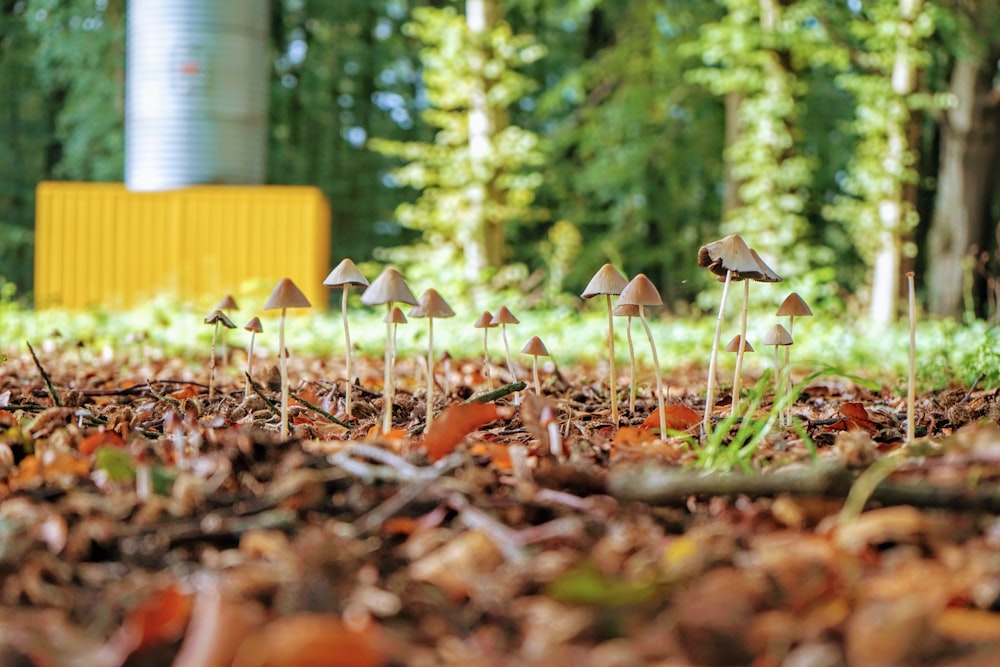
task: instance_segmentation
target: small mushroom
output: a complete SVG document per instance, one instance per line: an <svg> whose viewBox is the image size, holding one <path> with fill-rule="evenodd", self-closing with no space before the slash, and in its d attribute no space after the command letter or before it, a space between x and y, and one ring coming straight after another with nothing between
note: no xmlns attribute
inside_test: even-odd
<svg viewBox="0 0 1000 667"><path fill-rule="evenodd" d="M351 259L345 258L334 268L323 282L325 286L342 288L341 310L345 339L345 363L346 367L345 396L345 413L350 417L352 413L352 405L351 388L353 380L352 367L352 347L347 313L350 288L353 285L368 287L369 282Z"/></svg>
<svg viewBox="0 0 1000 667"><path fill-rule="evenodd" d="M418 304L409 311L410 317L426 317L428 321L427 387L426 398L426 410L427 414L425 431L429 430L433 421L434 409L433 397L434 375L433 328L433 318L450 318L456 314L435 289L429 288L418 298Z"/></svg>
<svg viewBox="0 0 1000 667"><path fill-rule="evenodd" d="M254 350L255 336L263 331L261 320L257 317L254 317L245 324L243 328L250 333L250 337L247 356L246 369L245 397L249 397L251 390L252 367L254 355Z"/></svg>
<svg viewBox="0 0 1000 667"><path fill-rule="evenodd" d="M611 299L611 295L619 295L627 284L627 280L611 263L606 263L596 272L581 295L582 298L588 299L598 295L604 295L608 314L609 383L611 406L611 420L617 429L619 422L617 394L617 384L615 360L615 341Z"/></svg>
<svg viewBox="0 0 1000 667"><path fill-rule="evenodd" d="M491 365L489 357L488 344L488 332L490 328L494 328L499 325L493 324L493 315L488 311L484 311L474 323L473 327L483 329L484 368L487 381L487 385L488 391L493 391L493 386Z"/></svg>
<svg viewBox="0 0 1000 667"><path fill-rule="evenodd" d="M632 416L635 410L636 390L636 384L634 379L636 374L636 362L633 341L631 331L631 319L639 315L639 311L638 306L627 304L619 304L614 308L612 312L614 316L623 316L627 318L626 333L630 359L630 379L629 412Z"/></svg>
<svg viewBox="0 0 1000 667"><path fill-rule="evenodd" d="M549 356L549 352L544 344L538 336L532 336L523 347L521 352L533 357L532 367L534 387L536 395L541 396L541 392L538 371L538 356Z"/></svg>
<svg viewBox="0 0 1000 667"><path fill-rule="evenodd" d="M505 354L508 368L511 378L511 382L516 382L517 379L511 359L509 343L506 328L508 324L512 325L519 324L518 318L505 306L502 306L493 317L491 324L500 326L505 349ZM514 404L518 405L520 401L519 393L515 392Z"/></svg>
<svg viewBox="0 0 1000 667"><path fill-rule="evenodd" d="M741 346L742 337L738 334L732 338L725 348L725 352L738 353ZM748 340L743 347L744 352L753 352L754 349ZM738 379L734 374L734 380L733 391L736 391L736 388Z"/></svg>
<svg viewBox="0 0 1000 667"><path fill-rule="evenodd" d="M215 309L222 311L231 317L232 311L238 310L238 306L232 294L228 294L216 305ZM222 358L224 368L228 363L228 351L225 330L223 329L220 333L222 352Z"/></svg>
<svg viewBox="0 0 1000 667"><path fill-rule="evenodd" d="M666 437L666 416L662 386L662 380L656 347L652 334L645 316L645 306L662 306L662 299L657 289L645 274L639 273L631 280L622 291L618 300L618 305L633 305L638 307L638 313L648 338L653 359L656 383L656 389L660 419L660 431L661 437Z"/></svg>
<svg viewBox="0 0 1000 667"><path fill-rule="evenodd" d="M793 344L793 339L789 332L781 324L774 324L768 331L762 339L763 345L770 345L774 346L775 397L775 402L777 405L781 384L780 379L781 367L779 357L778 347L783 346L789 346Z"/></svg>
<svg viewBox="0 0 1000 667"><path fill-rule="evenodd" d="M745 282L744 298L740 332L741 340L745 340L748 308L748 300L749 280L764 282L778 282L782 280L739 235L733 234L703 246L698 251L698 265L707 268L724 282L723 292L720 305L709 366L706 403L702 429L706 434L710 431L711 424L710 419L714 402L716 364L729 286L732 280L741 280ZM732 413L737 412L741 383L742 363L744 350L742 344L737 353L736 372L736 382L734 383Z"/></svg>
<svg viewBox="0 0 1000 667"><path fill-rule="evenodd" d="M789 325L788 330L790 335L794 336L794 323L795 317L813 316L813 313L807 303L803 300L799 294L792 292L784 300L777 311L776 315L780 317L787 316ZM786 346L784 363L786 368L789 368L786 377L787 392L791 392L790 350L792 346ZM790 414L786 416L785 426L790 425Z"/></svg>
<svg viewBox="0 0 1000 667"><path fill-rule="evenodd" d="M390 266L383 270L381 274L368 286L361 296L362 303L366 305L380 305L385 304L387 308L387 315L391 315L393 303L398 302L417 306L417 301L402 275L398 270ZM392 398L394 394L394 373L393 364L395 357L395 351L392 347L392 321L386 321L386 332L383 411L382 433L386 434L391 430L392 420Z"/></svg>
<svg viewBox="0 0 1000 667"><path fill-rule="evenodd" d="M391 351L389 365L394 371L398 347L397 342L398 325L407 323L407 318L398 306L393 306L389 313L383 318L383 322L391 326L392 331L391 338ZM390 405L394 405L395 387L394 381L389 387L389 394L388 401Z"/></svg>
<svg viewBox="0 0 1000 667"><path fill-rule="evenodd" d="M285 343L285 328L286 312L288 308L295 308L312 307L310 302L290 278L282 278L277 284L263 306L265 310L280 309L279 328L279 364L281 380L281 429L280 433L283 440L288 438L288 410L289 388L287 372L287 353Z"/></svg>
<svg viewBox="0 0 1000 667"><path fill-rule="evenodd" d="M204 323L213 325L213 332L211 350L210 379L209 384L209 398L214 398L214 393L216 366L216 357L215 353L216 347L216 342L218 337L220 325L226 328L232 329L236 326L221 309L215 309L204 319Z"/></svg>

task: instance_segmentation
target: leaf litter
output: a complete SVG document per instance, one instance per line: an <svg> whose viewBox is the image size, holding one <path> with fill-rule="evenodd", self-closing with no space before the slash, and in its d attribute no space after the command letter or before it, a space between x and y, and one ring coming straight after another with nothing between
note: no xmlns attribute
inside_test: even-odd
<svg viewBox="0 0 1000 667"><path fill-rule="evenodd" d="M956 386L920 397L917 411L923 436L906 444L901 435L904 404L890 391L837 378L816 378L804 386L794 407L795 425L772 428L731 462L734 472L693 470L709 441L699 441L701 377L678 374L662 416L647 389L616 430L594 368L565 369L538 395L512 384L478 401L487 388L475 362L457 362L442 409L425 435L422 384L402 376L393 405L393 431L380 435L382 403L379 362L360 359L352 415L344 414L342 369L326 360L292 359L291 439L280 441L276 373L264 373L247 396L243 377L223 367L209 399L207 371L173 360L131 363L86 362L47 353L12 357L0 374L0 651L3 664L62 665L742 665L792 667L848 665L986 665L1000 660L1000 441L998 392ZM720 452L732 447L743 425L762 426L771 407L766 399L718 435Z"/></svg>

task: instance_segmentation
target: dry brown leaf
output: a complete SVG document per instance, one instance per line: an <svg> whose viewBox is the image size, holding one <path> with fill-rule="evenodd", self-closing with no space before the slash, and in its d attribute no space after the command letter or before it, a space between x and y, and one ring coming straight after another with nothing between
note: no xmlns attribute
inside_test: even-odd
<svg viewBox="0 0 1000 667"><path fill-rule="evenodd" d="M964 608L947 608L941 614L934 625L941 635L950 640L963 643L971 643L1000 641L1000 614L984 610Z"/></svg>
<svg viewBox="0 0 1000 667"><path fill-rule="evenodd" d="M78 451L85 456L91 456L101 445L106 445L119 447L123 445L123 441L120 435L112 431L98 431L84 438L77 447Z"/></svg>
<svg viewBox="0 0 1000 667"><path fill-rule="evenodd" d="M431 461L436 461L450 453L463 441L466 436L484 425L509 414L508 410L492 403L470 403L446 407L434 421L423 441L423 447Z"/></svg>
<svg viewBox="0 0 1000 667"><path fill-rule="evenodd" d="M409 569L411 576L415 579L433 584L444 590L454 599L461 599L468 596L472 583L480 576L495 569L502 561L502 556L493 541L481 530L469 530L451 539L442 546L412 563Z"/></svg>
<svg viewBox="0 0 1000 667"><path fill-rule="evenodd" d="M382 638L376 628L370 625L360 631L347 627L339 617L329 614L301 613L279 618L269 623L257 633L250 636L241 643L233 663L233 667L283 667L290 664L299 667L378 667L389 662Z"/></svg>
<svg viewBox="0 0 1000 667"><path fill-rule="evenodd" d="M666 428L670 430L683 431L701 423L702 416L689 407L682 404L669 404L664 407L664 413ZM660 429L660 411L657 407L638 428L643 429Z"/></svg>

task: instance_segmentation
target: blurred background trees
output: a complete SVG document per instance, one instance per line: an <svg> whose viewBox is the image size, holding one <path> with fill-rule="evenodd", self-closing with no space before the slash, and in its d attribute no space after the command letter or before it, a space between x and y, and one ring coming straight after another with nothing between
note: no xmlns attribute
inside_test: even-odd
<svg viewBox="0 0 1000 667"><path fill-rule="evenodd" d="M877 321L892 318L902 271L916 270L931 311L944 315L996 313L1000 147L1000 0L717 0L697 3L656 0L272 0L273 80L270 104L269 183L316 184L331 200L334 257L378 258L446 274L458 284L515 281L544 300L580 290L595 267L610 259L630 274L647 272L675 311L685 312L711 278L695 267L696 247L725 233L741 232L802 292L826 307L866 309ZM44 179L121 180L123 167L124 0L0 0L0 77L5 101L0 117L0 274L30 292L34 185Z"/></svg>

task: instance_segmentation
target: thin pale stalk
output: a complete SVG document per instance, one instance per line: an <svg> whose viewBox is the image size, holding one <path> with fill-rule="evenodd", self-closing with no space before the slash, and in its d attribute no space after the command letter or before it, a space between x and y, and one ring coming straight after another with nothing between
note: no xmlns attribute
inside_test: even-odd
<svg viewBox="0 0 1000 667"><path fill-rule="evenodd" d="M533 372L533 378L536 395L541 396L540 385L538 370L538 357L534 355L533 360L533 364L532 368Z"/></svg>
<svg viewBox="0 0 1000 667"><path fill-rule="evenodd" d="M281 439L284 440L288 438L289 433L288 416L289 388L287 370L287 355L285 349L285 329L286 309L282 307L279 322L279 362L281 385Z"/></svg>
<svg viewBox="0 0 1000 667"><path fill-rule="evenodd" d="M250 379L252 376L252 372L254 349L254 345L256 332L251 332L250 340L248 349L246 369L245 392L245 398L249 397L251 392Z"/></svg>
<svg viewBox="0 0 1000 667"><path fill-rule="evenodd" d="M749 285L749 279L744 280L744 296L741 317L740 340L737 353L736 364L734 375L734 383L732 393L731 415L735 416L738 412L740 402L742 386L742 368L746 342L746 336L748 313Z"/></svg>
<svg viewBox="0 0 1000 667"><path fill-rule="evenodd" d="M636 364L633 340L631 333L631 315L627 319L627 337L630 359L630 382L629 405L629 411L630 415L634 415L635 410L636 392L636 384L635 380L636 372Z"/></svg>
<svg viewBox="0 0 1000 667"><path fill-rule="evenodd" d="M505 351L506 360L512 383L517 381L512 362L510 352L509 342L506 329L506 324L502 324L501 327L502 335ZM515 391L514 398L514 405L520 405L520 394Z"/></svg>
<svg viewBox="0 0 1000 667"><path fill-rule="evenodd" d="M426 430L429 430L433 422L434 410L433 392L434 382L434 365L433 342L433 317L428 317L428 343L427 366L427 386L426 401L427 405L426 410L427 414L426 421Z"/></svg>
<svg viewBox="0 0 1000 667"><path fill-rule="evenodd" d="M393 386L392 371L391 365L393 357L392 344L392 325L387 316L385 337L386 336L384 368L383 401L383 423L382 430L383 434L387 434L391 431L392 419ZM391 313L391 303L387 305L389 315Z"/></svg>
<svg viewBox="0 0 1000 667"><path fill-rule="evenodd" d="M352 348L347 313L349 290L349 285L343 285L342 304L342 317L345 339L345 361L346 371L345 394L345 409L348 417L352 416L352 398L351 394L352 376Z"/></svg>
<svg viewBox="0 0 1000 667"><path fill-rule="evenodd" d="M781 370L779 354L779 346L775 344L774 348L773 361L774 361L775 389L774 404L776 405L779 403L781 386L781 379L780 381Z"/></svg>
<svg viewBox="0 0 1000 667"><path fill-rule="evenodd" d="M792 390L792 383L790 361L790 352L791 346L786 346L785 351L784 366L786 375L785 377L786 381L785 385L786 395L790 395ZM785 409L784 420L784 426L791 426L791 411L790 406ZM790 315L788 328L790 336L794 340L794 316Z"/></svg>
<svg viewBox="0 0 1000 667"><path fill-rule="evenodd" d="M725 309L731 278L731 271L727 271L726 278L724 284L710 359L708 374L705 411L703 419L702 428L704 435L708 435L711 430L711 416L715 395L715 377L718 352Z"/></svg>
<svg viewBox="0 0 1000 667"><path fill-rule="evenodd" d="M916 309L914 272L907 272L908 290L909 320L909 367L907 409L907 441L912 441L915 437L915 410L916 388Z"/></svg>
<svg viewBox="0 0 1000 667"><path fill-rule="evenodd" d="M660 422L660 438L666 438L666 419L661 373L656 348L652 334L644 313L644 306L639 305L639 316L647 335L651 350L653 360L656 383L656 389Z"/></svg>
<svg viewBox="0 0 1000 667"><path fill-rule="evenodd" d="M619 417L617 397L617 383L615 357L615 341L613 321L613 316L611 300L611 295L605 294L608 317L609 355L609 383L611 406L611 417L613 425L617 428L619 424Z"/></svg>
<svg viewBox="0 0 1000 667"><path fill-rule="evenodd" d="M217 321L214 325L211 348L210 370L209 387L209 399L214 397L215 374L216 368L216 356L215 352L216 348L217 337L219 329L219 324Z"/></svg>
<svg viewBox="0 0 1000 667"><path fill-rule="evenodd" d="M487 380L488 391L493 391L493 384L491 367L488 349L488 327L483 329L484 332L483 337L484 361L484 367Z"/></svg>

